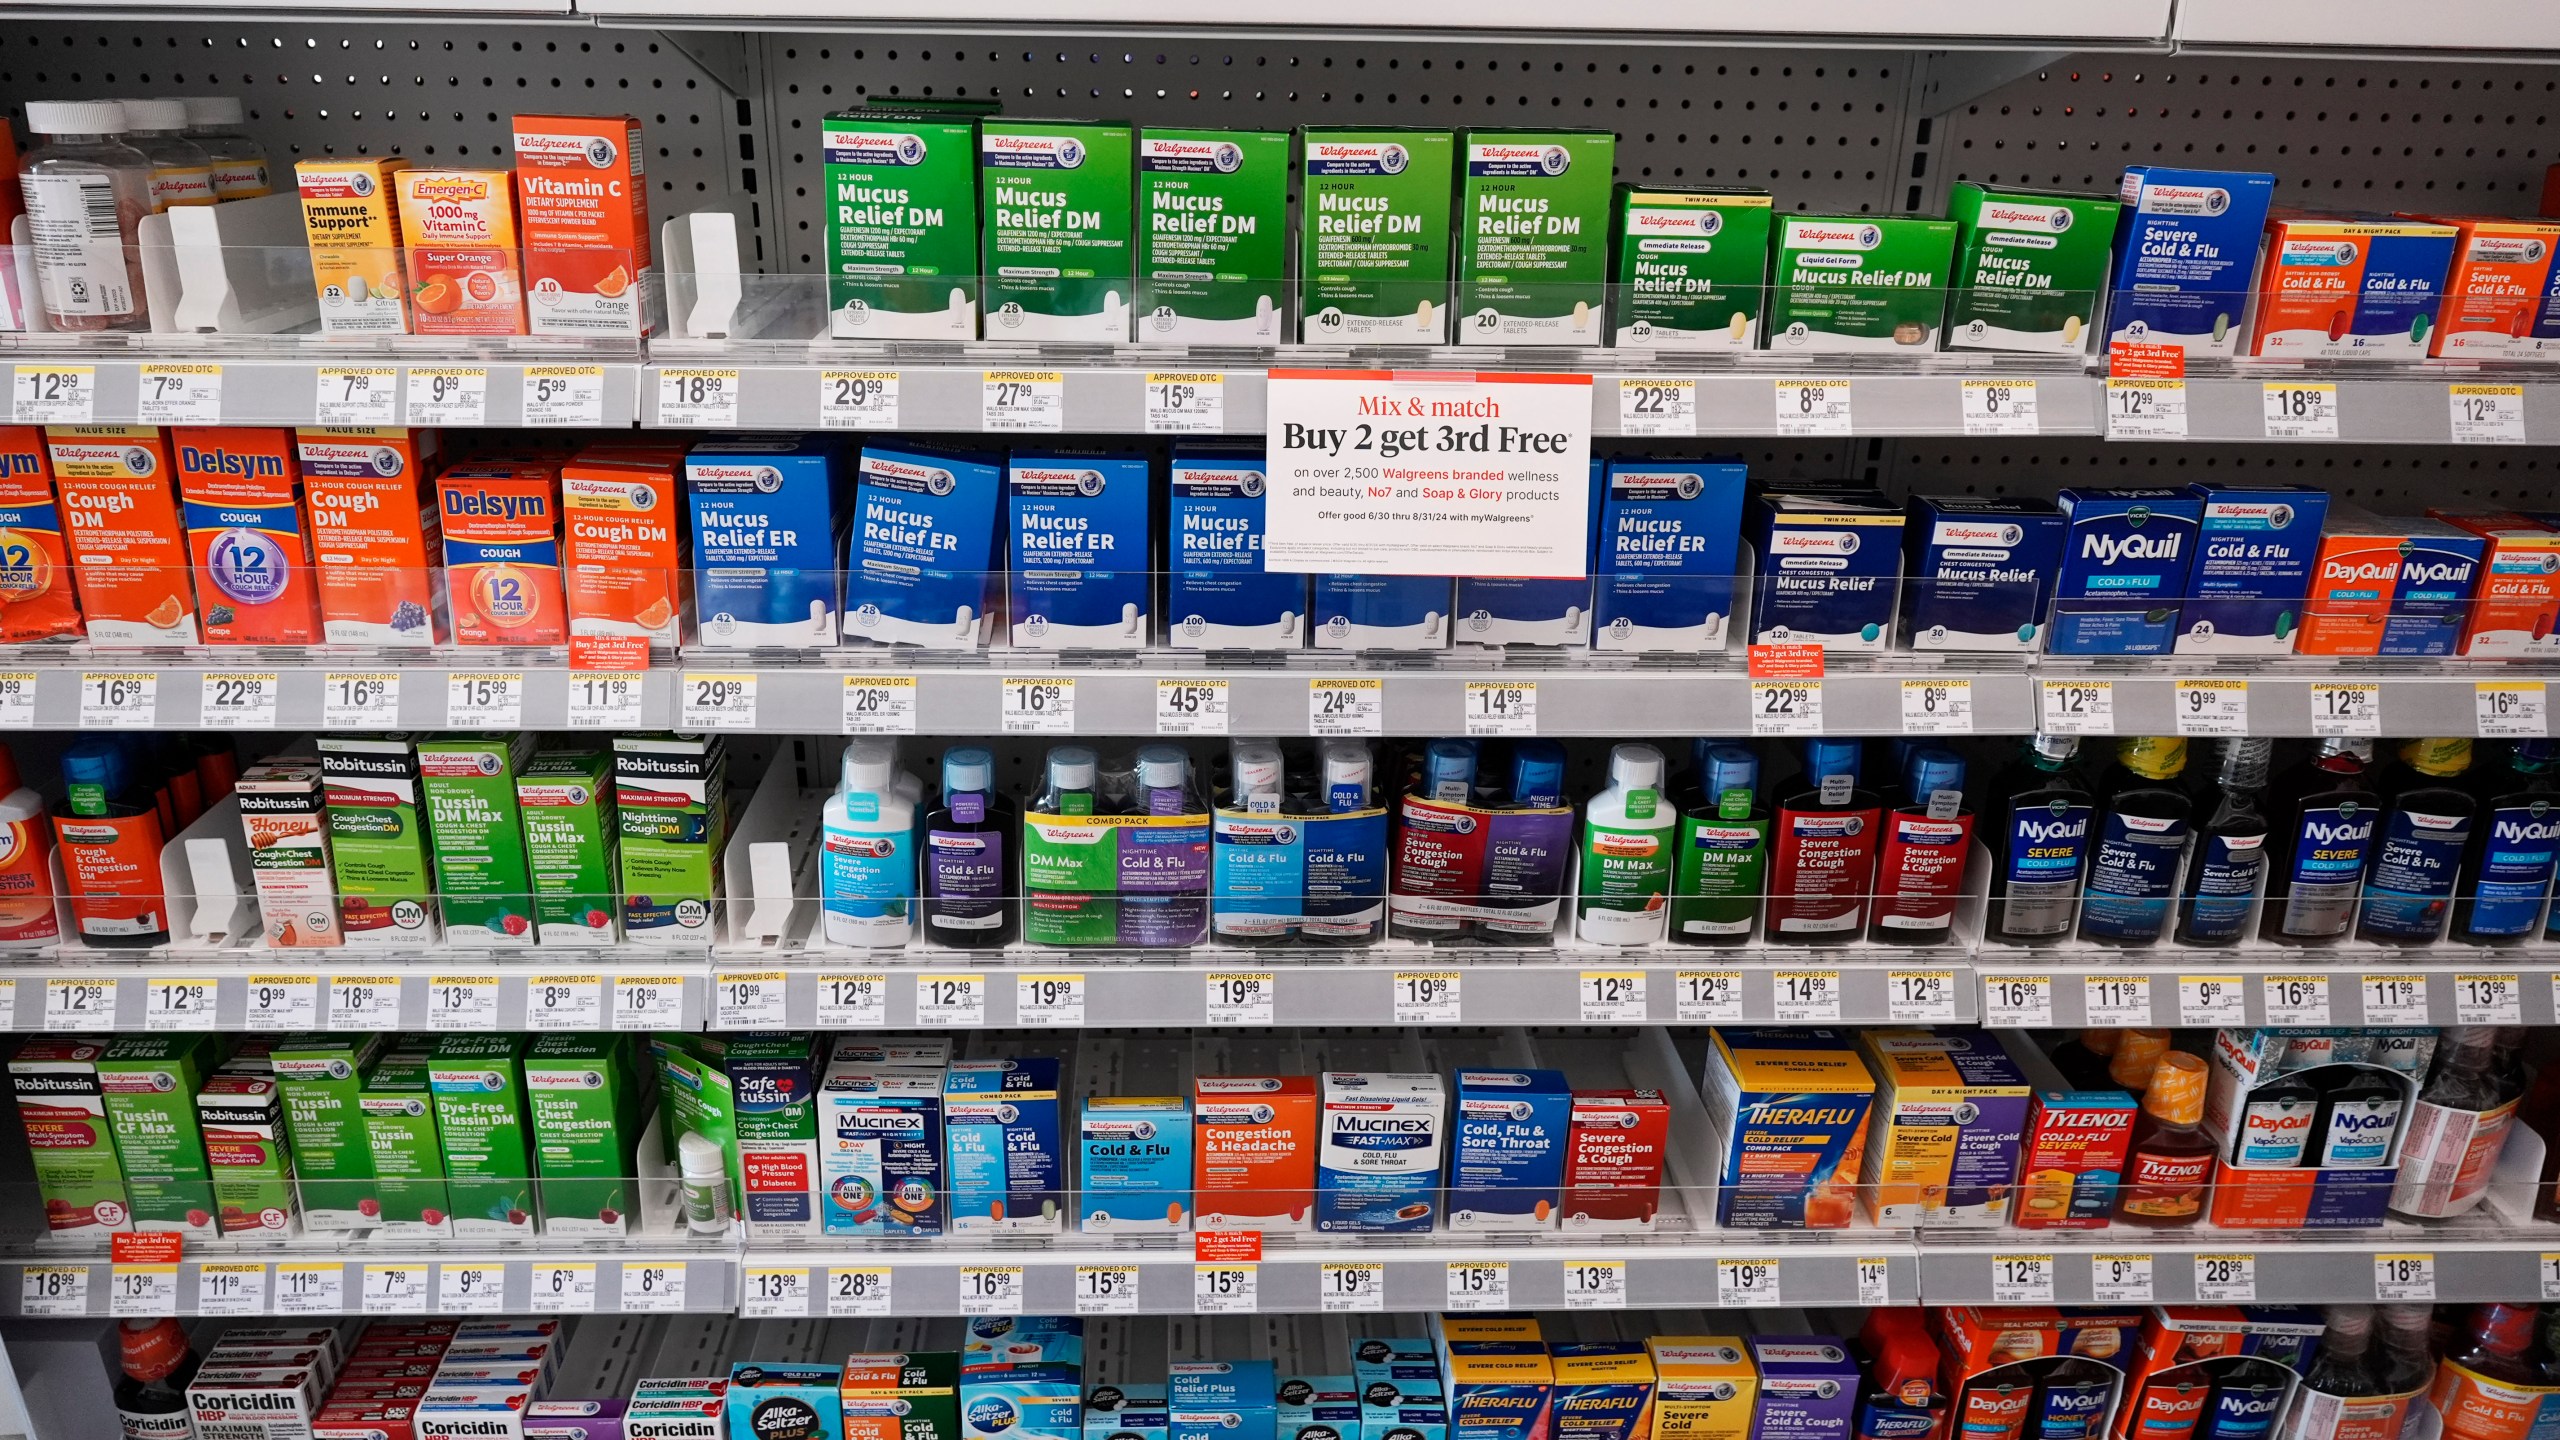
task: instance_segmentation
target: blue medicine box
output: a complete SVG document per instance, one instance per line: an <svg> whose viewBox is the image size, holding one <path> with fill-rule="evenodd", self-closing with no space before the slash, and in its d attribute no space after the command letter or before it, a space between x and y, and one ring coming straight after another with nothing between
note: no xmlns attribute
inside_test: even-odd
<svg viewBox="0 0 2560 1440"><path fill-rule="evenodd" d="M1170 470L1166 556L1165 643L1181 650L1297 650L1305 644L1308 609L1308 577L1265 570L1263 545L1267 483L1264 455L1258 451L1220 451L1185 447L1175 449Z"/></svg>
<svg viewBox="0 0 2560 1440"><path fill-rule="evenodd" d="M2107 325L2110 341L2172 346L2195 354L2236 355L2264 229L2276 186L2274 175L2257 172L2229 172L2134 165L2123 175Z"/></svg>
<svg viewBox="0 0 2560 1440"><path fill-rule="evenodd" d="M841 595L839 568L848 485L838 444L822 436L750 435L702 442L689 451L683 467L692 532L699 642L710 649L831 648L839 643Z"/></svg>
<svg viewBox="0 0 2560 1440"><path fill-rule="evenodd" d="M2311 574L2321 542L2330 501L2327 491L2308 486L2195 483L2187 488L2201 504L2197 546L2175 652L2182 654L2284 655L2293 653L2311 589Z"/></svg>
<svg viewBox="0 0 2560 1440"><path fill-rule="evenodd" d="M1081 1230L1096 1234L1181 1233L1190 1229L1193 1132L1190 1104L1183 1097L1089 1097L1084 1101L1080 1132Z"/></svg>
<svg viewBox="0 0 2560 1440"><path fill-rule="evenodd" d="M1630 459L1610 461L1598 537L1594 546L1595 605L1592 647L1601 652L1699 654L1724 650L1734 606L1740 524L1748 471L1741 464Z"/></svg>
<svg viewBox="0 0 2560 1440"><path fill-rule="evenodd" d="M1462 645L1585 645L1592 627L1592 582L1590 573L1605 492L1605 460L1595 456L1590 462L1587 512L1588 532L1583 552L1585 575L1576 579L1460 576L1457 583L1457 642Z"/></svg>
<svg viewBox="0 0 2560 1440"><path fill-rule="evenodd" d="M1909 503L1905 539L1907 563L1903 584L1903 629L1910 647L1924 651L2034 653L2042 647L2064 531L2064 518L2052 502L2030 498L1963 496L1914 496Z"/></svg>
<svg viewBox="0 0 2560 1440"><path fill-rule="evenodd" d="M996 524L1001 477L993 458L902 447L866 446L861 457L846 559L846 637L947 649L978 649L986 643L990 615L998 594Z"/></svg>
<svg viewBox="0 0 2560 1440"><path fill-rule="evenodd" d="M1016 1059L955 1061L945 1074L943 1108L953 1234L1058 1233L1066 1200L1060 1115L1060 1063L1055 1057L1025 1057Z"/></svg>
<svg viewBox="0 0 2560 1440"><path fill-rule="evenodd" d="M1149 463L1143 456L1046 453L1014 456L1006 469L1007 525L1010 538L1009 611L1012 645L1029 649L1139 650L1152 636L1150 544Z"/></svg>
<svg viewBox="0 0 2560 1440"><path fill-rule="evenodd" d="M1222 1361L1174 1362L1168 1366L1167 1400L1170 1440L1276 1440L1276 1377L1271 1360Z"/></svg>
<svg viewBox="0 0 2560 1440"><path fill-rule="evenodd" d="M1472 1069L1457 1071L1449 1201L1451 1229L1471 1231L1550 1230L1557 1225L1572 1109L1572 1086L1561 1072L1544 1069L1512 1070Z"/></svg>
<svg viewBox="0 0 2560 1440"><path fill-rule="evenodd" d="M2202 502L2183 488L2070 488L2057 498L2068 525L2056 590L2049 647L2051 653L2081 655L2154 655L2170 653L2180 631L2183 600L2188 595Z"/></svg>
<svg viewBox="0 0 2560 1440"><path fill-rule="evenodd" d="M1127 1386L1097 1385L1085 1397L1083 1416L1083 1440L1168 1440L1170 1423L1165 1387L1140 1385Z"/></svg>
<svg viewBox="0 0 2560 1440"><path fill-rule="evenodd" d="M1355 1379L1349 1375L1281 1377L1276 1388L1276 1440L1359 1440L1361 1419L1360 1395Z"/></svg>
<svg viewBox="0 0 2560 1440"><path fill-rule="evenodd" d="M1829 651L1880 652L1890 644L1898 595L1904 513L1880 492L1764 493L1754 498L1747 521L1756 564L1751 631L1753 643L1819 644Z"/></svg>

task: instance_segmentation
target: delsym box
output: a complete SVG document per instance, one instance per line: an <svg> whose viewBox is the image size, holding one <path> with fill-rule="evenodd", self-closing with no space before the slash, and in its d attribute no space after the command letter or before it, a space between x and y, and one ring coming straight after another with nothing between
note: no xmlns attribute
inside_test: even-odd
<svg viewBox="0 0 2560 1440"><path fill-rule="evenodd" d="M197 643L198 626L188 549L166 448L157 427L74 426L46 428L46 441L66 519L75 580L89 640L102 646L149 646Z"/></svg>
<svg viewBox="0 0 2560 1440"><path fill-rule="evenodd" d="M1057 1233L1067 1201L1060 1108L1061 1066L1055 1057L1027 1057L1011 1060L955 1061L944 1077L944 1116L952 1229L956 1234Z"/></svg>
<svg viewBox="0 0 2560 1440"><path fill-rule="evenodd" d="M2560 532L2512 512L2428 508L2428 516L2485 540L2488 547L2464 633L2462 655L2500 657L2546 654L2560 648L2560 634L2555 634L2555 616L2560 614Z"/></svg>
<svg viewBox="0 0 2560 1440"><path fill-rule="evenodd" d="M439 502L426 477L432 432L396 428L308 427L295 432L309 514L323 635L326 643L407 648L435 646L446 639L446 600Z"/></svg>
<svg viewBox="0 0 2560 1440"><path fill-rule="evenodd" d="M1779 352L1890 352L1934 349L1943 323L1957 228L1952 221L1899 217L1845 216L1786 216L1778 219L1767 347Z"/></svg>
<svg viewBox="0 0 2560 1440"><path fill-rule="evenodd" d="M1014 456L1006 471L1007 519L1011 542L1008 588L1011 643L1020 648L1133 650L1145 647L1152 635L1148 460L1142 456L1036 454Z"/></svg>
<svg viewBox="0 0 2560 1440"><path fill-rule="evenodd" d="M1619 459L1610 462L1593 565L1596 583L1591 646L1601 652L1694 654L1724 649L1733 608L1738 536L1747 475L1744 465Z"/></svg>
<svg viewBox="0 0 2560 1440"><path fill-rule="evenodd" d="M2411 360L2425 356L2458 235L2453 227L2412 220L2343 220L2289 217L2270 222L2254 304L2248 354L2287 359Z"/></svg>
<svg viewBox="0 0 2560 1440"><path fill-rule="evenodd" d="M319 635L309 543L303 527L302 490L293 435L282 429L182 427L172 433L183 512L204 611L204 640L213 644L312 644Z"/></svg>
<svg viewBox="0 0 2560 1440"><path fill-rule="evenodd" d="M1438 1212L1448 1099L1438 1075L1329 1072L1323 1076L1320 1114L1321 1144L1317 1162L1316 1229L1328 1232L1397 1232L1433 1230Z"/></svg>
<svg viewBox="0 0 2560 1440"><path fill-rule="evenodd" d="M1615 201L1610 344L1623 348L1748 350L1756 345L1766 283L1773 200L1765 191L1618 187Z"/></svg>
<svg viewBox="0 0 2560 1440"><path fill-rule="evenodd" d="M1456 1073L1448 1203L1450 1228L1473 1231L1546 1230L1554 1228L1566 1172L1566 1148L1575 1098L1565 1077L1555 1070L1461 1070Z"/></svg>
<svg viewBox="0 0 2560 1440"><path fill-rule="evenodd" d="M1469 129L1460 140L1464 162L1459 199L1456 313L1461 344L1599 345L1603 323L1615 141L1612 131Z"/></svg>
<svg viewBox="0 0 2560 1440"><path fill-rule="evenodd" d="M2062 490L2057 502L2068 524L2057 582L2048 649L2057 654L2168 654L2181 629L2182 601L2190 592L2189 582L2202 504L2186 491L2155 488L2070 488Z"/></svg>
<svg viewBox="0 0 2560 1440"><path fill-rule="evenodd" d="M2064 533L2064 520L2057 507L2041 499L1962 495L1912 497L1904 534L1906 557L1902 607L1903 633L1914 650L2029 653L2040 650Z"/></svg>
<svg viewBox="0 0 2560 1440"><path fill-rule="evenodd" d="M2135 164L2123 175L2109 310L2110 341L2171 346L2196 354L2235 355L2275 178L2266 173L2204 171Z"/></svg>
<svg viewBox="0 0 2560 1440"><path fill-rule="evenodd" d="M990 458L866 444L861 455L846 562L844 637L952 649L982 648L998 592L996 534L1001 475Z"/></svg>
<svg viewBox="0 0 2560 1440"><path fill-rule="evenodd" d="M1852 1431L1859 1386L1859 1368L1838 1340L1825 1336L1756 1335L1749 1340L1749 1350L1761 1382L1755 1440L1846 1440Z"/></svg>
<svg viewBox="0 0 2560 1440"><path fill-rule="evenodd" d="M985 338L1126 343L1131 339L1133 131L1127 124L1003 119L990 114L979 122Z"/></svg>
<svg viewBox="0 0 2560 1440"><path fill-rule="evenodd" d="M1139 133L1136 153L1139 225L1136 275L1139 339L1143 342L1272 345L1285 337L1287 220L1291 136L1287 132L1148 128Z"/></svg>
<svg viewBox="0 0 2560 1440"><path fill-rule="evenodd" d="M1865 1208L1876 1224L1902 1227L2000 1224L2006 1221L2031 1094L2030 1084L1988 1030L1958 1028L1944 1031L1864 1031L1861 1044L1880 1082L1875 1112L1876 1131L1866 1149L1859 1179Z"/></svg>
<svg viewBox="0 0 2560 1440"><path fill-rule="evenodd" d="M1450 131L1383 127L1306 127L1301 131L1301 340L1307 343L1380 343L1434 345L1450 343L1448 323L1455 143Z"/></svg>
<svg viewBox="0 0 2560 1440"><path fill-rule="evenodd" d="M1716 1029L1701 1091L1711 1122L1723 1142L1717 1198L1717 1223L1737 1228L1844 1228L1850 1224L1876 1084L1845 1034L1829 1029Z"/></svg>
<svg viewBox="0 0 2560 1440"><path fill-rule="evenodd" d="M1316 1178L1319 1095L1312 1076L1230 1077L1202 1076L1193 1081L1195 1132L1194 1204L1200 1229L1307 1230Z"/></svg>
<svg viewBox="0 0 2560 1440"><path fill-rule="evenodd" d="M2487 549L2488 539L2427 518L2380 517L2352 505L2332 505L2312 570L2297 649L2307 655L2451 656L2460 643Z"/></svg>
<svg viewBox="0 0 2560 1440"><path fill-rule="evenodd" d="M1296 650L1304 644L1308 608L1306 576L1266 571L1262 550L1267 480L1262 454L1176 448L1171 462L1167 519L1165 616L1166 644L1177 649Z"/></svg>
<svg viewBox="0 0 2560 1440"><path fill-rule="evenodd" d="M2327 491L2307 486L2194 483L2188 489L2202 504L2197 543L2176 653L2290 655L2310 594L2310 574L2331 501Z"/></svg>
<svg viewBox="0 0 2560 1440"><path fill-rule="evenodd" d="M444 553L458 644L466 646L559 645L568 635L560 570L560 537L555 474L545 467L498 464L451 467L437 479Z"/></svg>
<svg viewBox="0 0 2560 1440"><path fill-rule="evenodd" d="M34 426L0 426L0 643L33 644L78 639L83 634L64 519L42 431Z"/></svg>
<svg viewBox="0 0 2560 1440"><path fill-rule="evenodd" d="M838 563L846 487L837 443L823 436L770 435L706 441L686 456L684 471L693 535L699 642L712 649L831 648L838 643L841 590Z"/></svg>
<svg viewBox="0 0 2560 1440"><path fill-rule="evenodd" d="M2120 204L2113 198L2015 190L1964 181L1952 187L1948 212L1959 228L1947 321L1946 348L2069 353L2083 352L2092 340Z"/></svg>
<svg viewBox="0 0 2560 1440"><path fill-rule="evenodd" d="M1576 579L1475 576L1457 578L1458 643L1478 645L1530 644L1580 645L1586 642L1591 618L1591 580L1588 574ZM1586 573L1596 544L1606 488L1604 458L1593 456L1588 467L1588 528L1584 552Z"/></svg>
<svg viewBox="0 0 2560 1440"><path fill-rule="evenodd" d="M1079 1227L1089 1233L1178 1233L1190 1228L1193 1123L1189 1103L1182 1097L1093 1097L1084 1100L1080 1128L1080 1192L1083 1204Z"/></svg>
<svg viewBox="0 0 2560 1440"><path fill-rule="evenodd" d="M823 1228L827 1234L938 1235L944 1231L947 1191L942 1168L942 1076L940 1068L909 1070L838 1062L830 1067L818 1094L817 1113Z"/></svg>
<svg viewBox="0 0 2560 1440"><path fill-rule="evenodd" d="M2560 354L2560 264L2560 219L2430 216L2457 231L2456 249L2427 353L2442 358L2523 360Z"/></svg>
<svg viewBox="0 0 2560 1440"><path fill-rule="evenodd" d="M1814 643L1830 650L1882 652L1891 642L1900 568L1904 512L1876 492L1835 492L1810 495L1762 494L1752 503L1748 533L1758 561L1751 624L1753 643Z"/></svg>
<svg viewBox="0 0 2560 1440"><path fill-rule="evenodd" d="M827 116L822 126L826 214L823 264L828 274L831 333L838 338L973 340L978 334L977 125L969 116L869 107Z"/></svg>

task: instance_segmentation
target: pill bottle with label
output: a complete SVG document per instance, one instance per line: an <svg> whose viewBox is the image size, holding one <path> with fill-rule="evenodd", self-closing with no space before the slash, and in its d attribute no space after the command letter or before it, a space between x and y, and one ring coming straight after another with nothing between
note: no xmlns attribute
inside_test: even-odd
<svg viewBox="0 0 2560 1440"><path fill-rule="evenodd" d="M151 198L154 214L183 206L217 204L212 157L204 148L185 136L186 113L183 101L158 99L126 99L117 102L124 110L127 130L125 141L151 161Z"/></svg>
<svg viewBox="0 0 2560 1440"><path fill-rule="evenodd" d="M273 193L267 152L261 143L247 135L245 107L239 97L225 96L184 97L180 102L185 107L186 137L204 149L212 161L214 190L218 199L225 201L255 198Z"/></svg>
<svg viewBox="0 0 2560 1440"><path fill-rule="evenodd" d="M135 233L141 218L151 213L151 161L123 140L127 125L122 107L113 101L56 102L30 101L26 121L37 142L21 163L19 174L31 236L40 301L47 324L57 331L145 331L150 328Z"/></svg>

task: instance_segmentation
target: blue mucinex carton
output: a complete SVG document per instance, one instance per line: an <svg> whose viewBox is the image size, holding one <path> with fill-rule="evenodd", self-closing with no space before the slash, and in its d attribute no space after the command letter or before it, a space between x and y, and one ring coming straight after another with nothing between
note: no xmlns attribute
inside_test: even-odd
<svg viewBox="0 0 2560 1440"><path fill-rule="evenodd" d="M1263 453L1177 447L1170 466L1166 545L1165 642L1174 649L1296 650L1305 644L1308 608L1308 577L1265 570L1263 546L1267 475Z"/></svg>
<svg viewBox="0 0 2560 1440"><path fill-rule="evenodd" d="M821 1202L825 1233L833 1235L939 1235L944 1231L946 1190L943 1177L942 1075L940 1069L918 1070L840 1061L830 1064L817 1093L817 1117Z"/></svg>
<svg viewBox="0 0 2560 1440"><path fill-rule="evenodd" d="M1453 600L1453 580L1447 577L1317 574L1312 579L1310 609L1313 647L1326 650L1436 650L1450 644L1449 614Z"/></svg>
<svg viewBox="0 0 2560 1440"><path fill-rule="evenodd" d="M2064 517L2052 503L2038 498L1967 496L1913 496L1905 529L1906 570L1903 582L1903 631L1914 650L2031 653L2041 649L2065 527Z"/></svg>
<svg viewBox="0 0 2560 1440"><path fill-rule="evenodd" d="M1748 471L1741 464L1628 459L1610 461L1594 553L1595 607L1592 647L1601 652L1691 654L1724 650L1733 609L1739 531Z"/></svg>
<svg viewBox="0 0 2560 1440"><path fill-rule="evenodd" d="M985 645L1000 563L995 539L1002 478L993 458L902 447L870 445L861 452L846 558L844 637L948 649L978 649Z"/></svg>
<svg viewBox="0 0 2560 1440"><path fill-rule="evenodd" d="M2070 487L2057 497L2067 524L2048 647L2055 654L2169 654L2181 629L2182 602L2188 593L2202 503L2184 489Z"/></svg>
<svg viewBox="0 0 2560 1440"><path fill-rule="evenodd" d="M1065 1198L1060 1103L1061 1064L1055 1057L1023 1057L1018 1059L957 1061L945 1072L943 1106L953 1234L1057 1233L1062 1227Z"/></svg>
<svg viewBox="0 0 2560 1440"><path fill-rule="evenodd" d="M1810 495L1770 491L1754 497L1747 521L1756 566L1751 623L1752 643L1821 644L1826 650L1881 651L1890 644L1898 595L1904 513L1877 491L1829 491Z"/></svg>
<svg viewBox="0 0 2560 1440"><path fill-rule="evenodd" d="M1448 1440L1447 1399L1430 1341L1401 1337L1356 1339L1352 1345L1353 1377L1360 1404L1360 1440Z"/></svg>
<svg viewBox="0 0 2560 1440"><path fill-rule="evenodd" d="M1276 1381L1273 1362L1264 1360L1174 1362L1168 1366L1167 1402L1171 1440L1276 1440Z"/></svg>
<svg viewBox="0 0 2560 1440"><path fill-rule="evenodd" d="M2267 173L2209 171L2136 164L2123 175L2108 320L2110 341L2174 346L2191 353L2232 356L2237 349L2276 178Z"/></svg>
<svg viewBox="0 0 2560 1440"><path fill-rule="evenodd" d="M1592 562L1606 487L1604 458L1593 457L1589 464L1585 574L1577 579L1463 576L1458 578L1456 596L1457 642L1462 645L1523 645L1578 646L1587 644L1592 627Z"/></svg>
<svg viewBox="0 0 2560 1440"><path fill-rule="evenodd" d="M2311 590L2310 576L2322 540L2330 498L2327 491L2308 486L2193 483L2187 488L2201 504L2195 555L2175 649L2178 654L2284 655L2292 653Z"/></svg>
<svg viewBox="0 0 2560 1440"><path fill-rule="evenodd" d="M1086 1394L1083 1410L1083 1440L1168 1440L1170 1423L1167 1391L1162 1385L1124 1385L1097 1385Z"/></svg>
<svg viewBox="0 0 2560 1440"><path fill-rule="evenodd" d="M1359 1440L1361 1419L1360 1395L1356 1380L1350 1375L1283 1376L1276 1386L1276 1440Z"/></svg>
<svg viewBox="0 0 2560 1440"><path fill-rule="evenodd" d="M1442 1080L1435 1074L1328 1072L1322 1078L1315 1220L1319 1232L1429 1232L1439 1213L1447 1098Z"/></svg>
<svg viewBox="0 0 2560 1440"><path fill-rule="evenodd" d="M1471 1069L1457 1071L1448 1202L1451 1229L1472 1231L1549 1230L1557 1224L1572 1108L1572 1086L1561 1072L1548 1069L1509 1070Z"/></svg>
<svg viewBox="0 0 2560 1440"><path fill-rule="evenodd" d="M692 534L700 644L712 648L829 648L838 644L841 593L839 565L849 483L838 444L828 437L809 435L750 435L703 441L687 454L684 469Z"/></svg>
<svg viewBox="0 0 2560 1440"><path fill-rule="evenodd" d="M1009 612L1012 644L1020 648L1138 650L1152 635L1149 464L1145 457L1053 452L1013 457L1006 471L1007 524L1010 537Z"/></svg>
<svg viewBox="0 0 2560 1440"><path fill-rule="evenodd" d="M1192 1115L1185 1097L1089 1097L1084 1101L1080 1132L1080 1228L1089 1234L1182 1233L1191 1227Z"/></svg>

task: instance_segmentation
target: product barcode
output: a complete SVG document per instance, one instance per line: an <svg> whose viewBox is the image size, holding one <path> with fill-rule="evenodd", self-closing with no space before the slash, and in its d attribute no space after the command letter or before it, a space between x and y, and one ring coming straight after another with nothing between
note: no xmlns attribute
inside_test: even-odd
<svg viewBox="0 0 2560 1440"><path fill-rule="evenodd" d="M85 221L90 239L120 239L118 208L112 182L104 180L92 184L84 180L80 187Z"/></svg>

